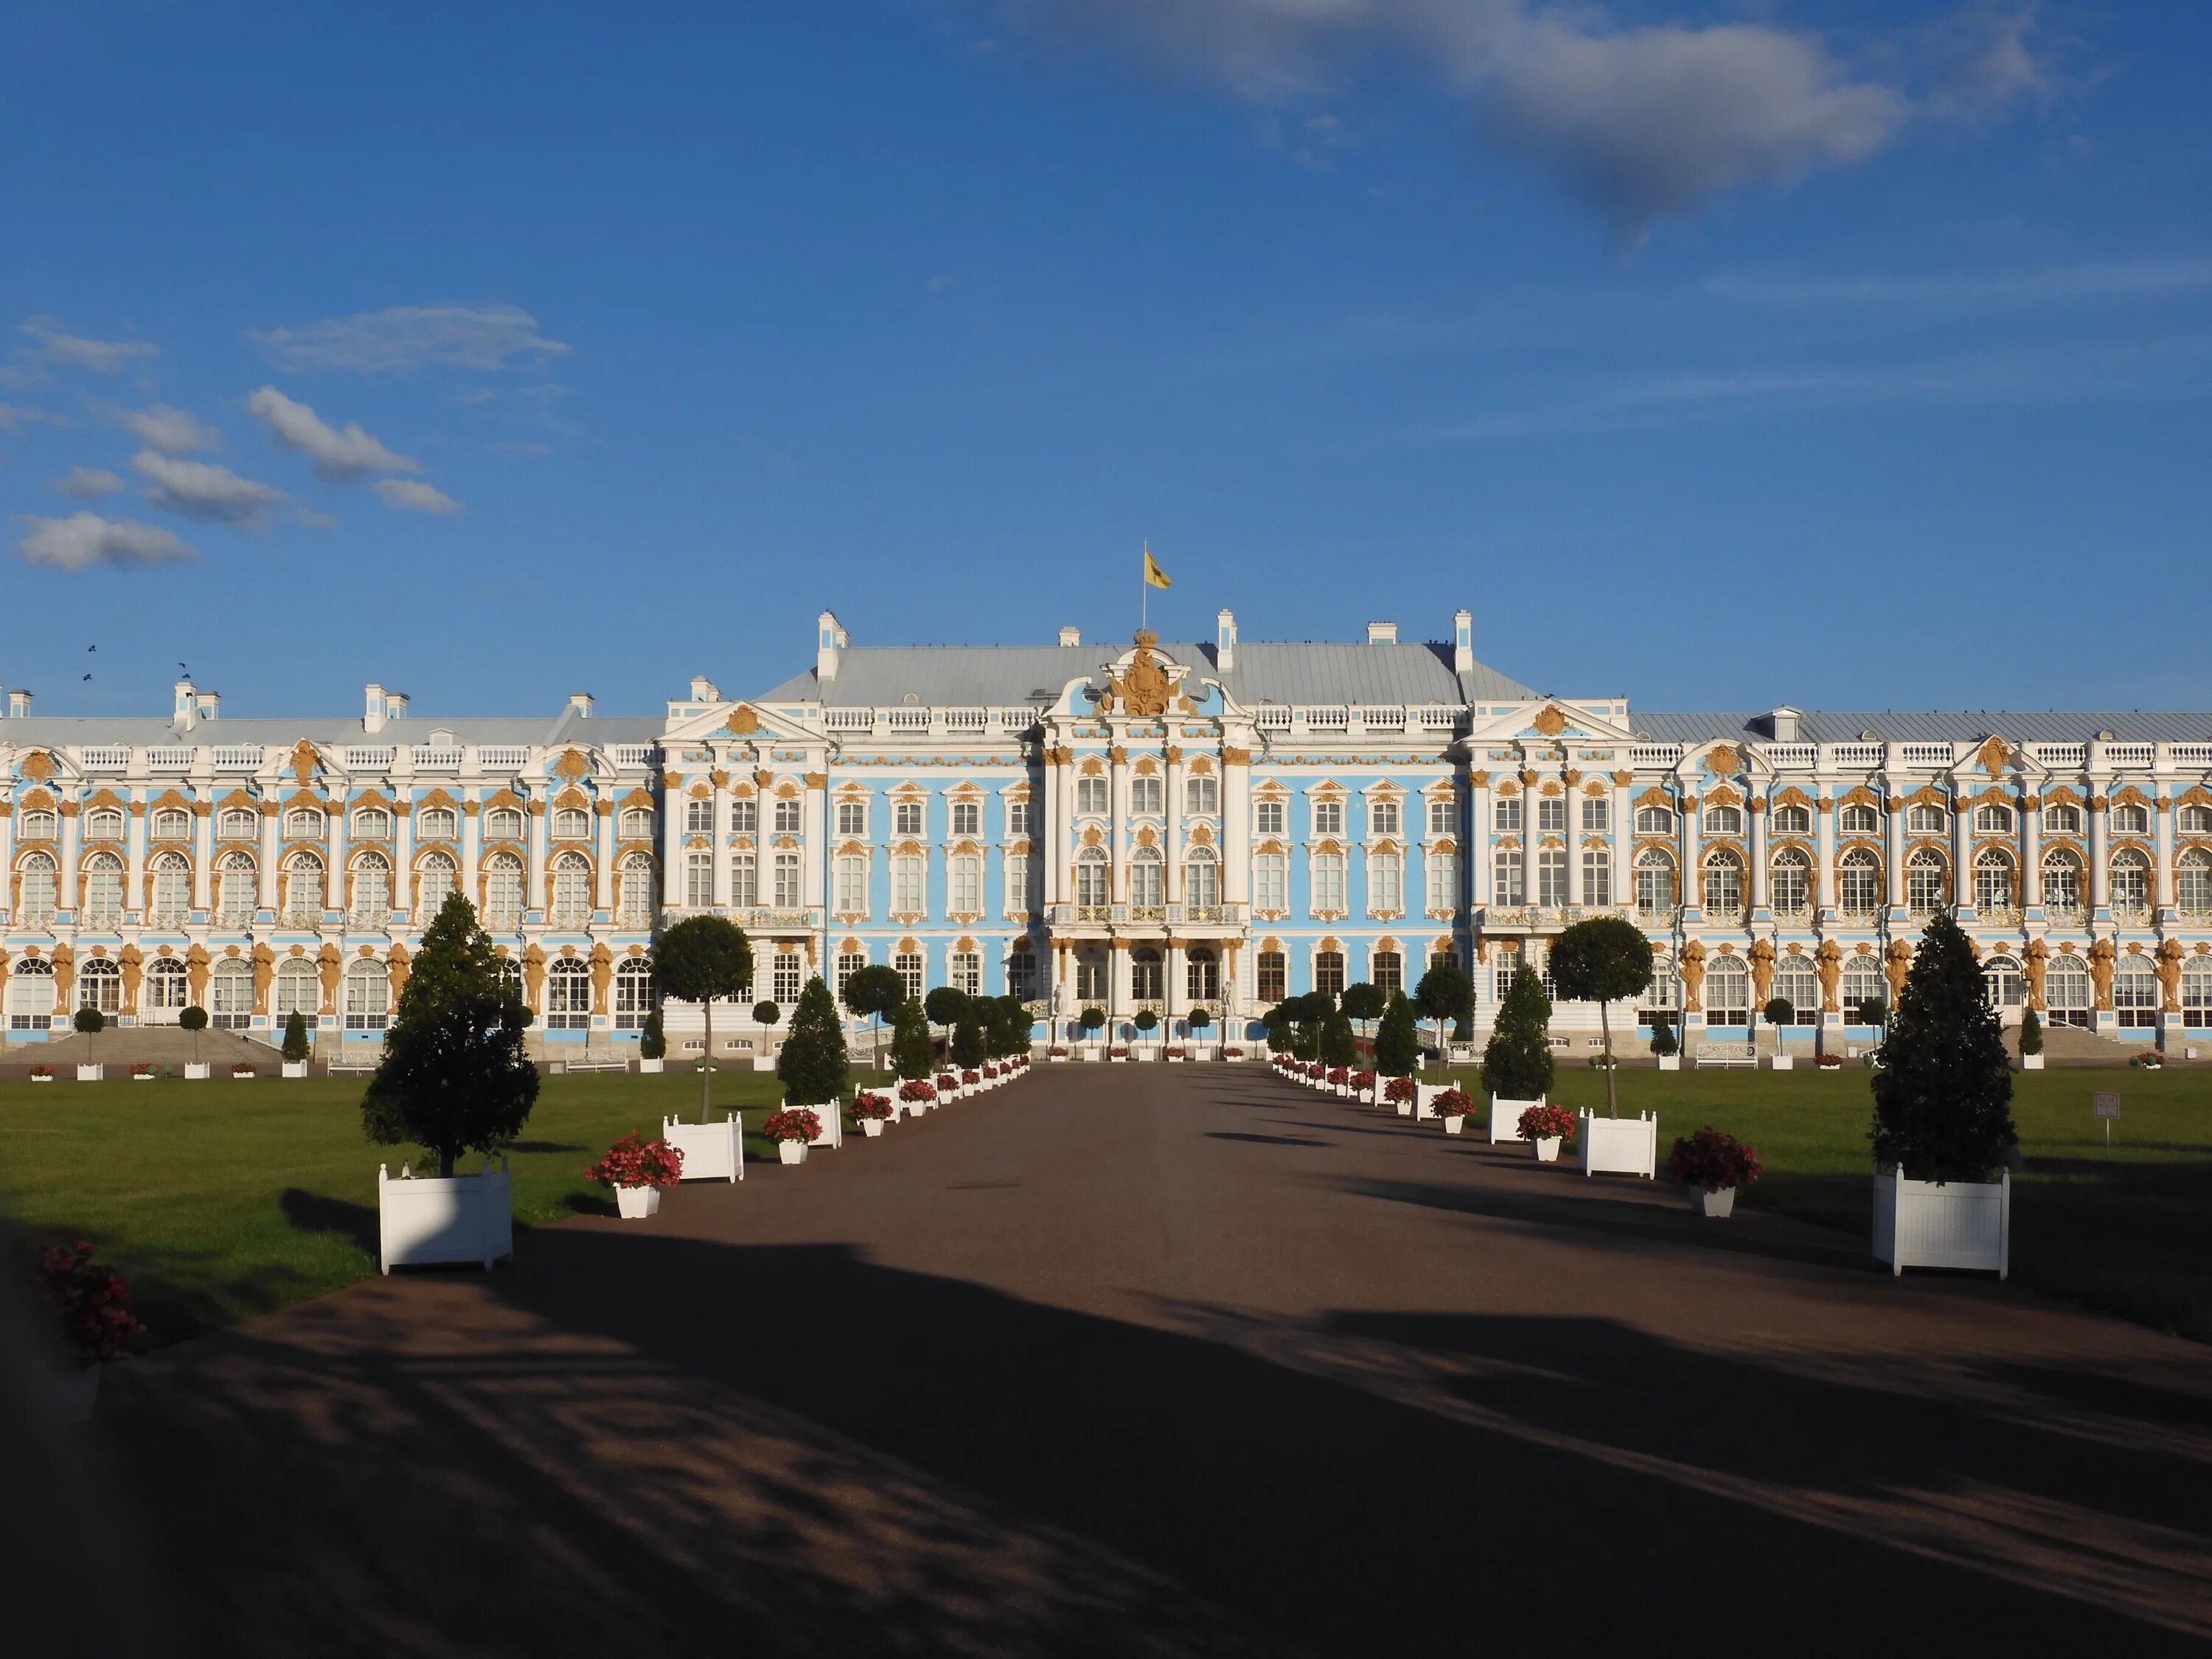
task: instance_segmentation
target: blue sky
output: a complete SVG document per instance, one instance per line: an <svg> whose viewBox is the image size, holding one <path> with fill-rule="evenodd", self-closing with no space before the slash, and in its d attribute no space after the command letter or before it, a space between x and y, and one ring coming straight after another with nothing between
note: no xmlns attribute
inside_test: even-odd
<svg viewBox="0 0 2212 1659"><path fill-rule="evenodd" d="M341 710L372 678L412 692L420 712L550 712L571 689L644 713L704 671L732 691L766 687L811 659L812 615L832 605L859 643L1046 641L1064 622L1115 638L1133 627L1141 538L1176 579L1152 614L1170 637L1205 633L1226 604L1249 638L1351 638L1370 616L1434 638L1468 605L1482 656L1539 688L1660 707L2212 707L2201 605L2212 433L2212 9L2200 6L1482 0L750 0L743 6L321 7L126 3L0 13L0 683L37 689L41 713L159 712L179 659L238 713Z"/></svg>

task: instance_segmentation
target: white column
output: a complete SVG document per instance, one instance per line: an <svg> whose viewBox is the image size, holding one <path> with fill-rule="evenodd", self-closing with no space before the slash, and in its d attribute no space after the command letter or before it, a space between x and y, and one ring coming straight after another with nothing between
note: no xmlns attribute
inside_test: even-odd
<svg viewBox="0 0 2212 1659"><path fill-rule="evenodd" d="M1815 786L1824 790L1815 805L1817 907L1824 913L1834 910L1837 900L1835 816L1835 803L1822 786Z"/></svg>
<svg viewBox="0 0 2212 1659"><path fill-rule="evenodd" d="M1887 856L1886 860L1887 903L1892 909L1901 908L1905 902L1904 807L1901 796L1892 792L1892 785L1886 778L1883 783L1887 830Z"/></svg>
<svg viewBox="0 0 2212 1659"><path fill-rule="evenodd" d="M397 782L393 783L394 842L394 867L392 876L395 931L399 928L402 915L418 932L428 918L416 916L412 862L414 848L414 805L411 786Z"/></svg>
<svg viewBox="0 0 2212 1659"><path fill-rule="evenodd" d="M1701 803L1694 804L1687 795L1680 797L1680 845L1681 863L1680 902L1686 908L1702 907L1702 893L1698 865L1701 854Z"/></svg>
<svg viewBox="0 0 2212 1659"><path fill-rule="evenodd" d="M1182 836L1181 823L1182 800L1181 795L1183 766L1179 750L1176 760L1164 763L1164 899L1169 905L1182 903L1185 896L1182 868Z"/></svg>
<svg viewBox="0 0 2212 1659"><path fill-rule="evenodd" d="M1043 900L1048 906L1066 902L1067 865L1071 857L1072 839L1067 831L1065 769L1053 756L1054 746L1048 738L1046 760L1042 770L1042 797L1031 816L1039 827L1032 840L1036 857L1043 862Z"/></svg>
<svg viewBox="0 0 2212 1659"><path fill-rule="evenodd" d="M825 845L827 827L824 818L826 805L823 791L809 789L801 794L800 899L803 908L826 904L826 896L822 890L822 867L816 851ZM985 843L985 887L981 908L988 913L997 908L991 902L989 880L989 847Z"/></svg>
<svg viewBox="0 0 2212 1659"><path fill-rule="evenodd" d="M13 868L13 811L0 810L0 922L12 922L13 882L4 874ZM0 1044L4 1044L6 1026L4 1007L0 1007ZM0 995L4 995L4 980L0 978Z"/></svg>
<svg viewBox="0 0 2212 1659"><path fill-rule="evenodd" d="M1578 907L1587 902L1583 871L1580 786L1565 786L1565 789L1564 815L1565 830L1564 834L1567 860L1568 903Z"/></svg>
<svg viewBox="0 0 2212 1659"><path fill-rule="evenodd" d="M1111 854L1113 860L1112 899L1115 902L1127 902L1130 897L1128 859L1131 848L1128 824L1130 802L1127 759L1114 760L1109 754L1109 763Z"/></svg>
<svg viewBox="0 0 2212 1659"><path fill-rule="evenodd" d="M718 786L709 778L712 827L708 837L712 847L711 887L713 903L717 909L726 909L732 902L731 863L735 849L735 839L729 830L729 808L734 798L729 781L730 773L718 757L714 769L726 780ZM755 830L756 884L761 878L759 849L763 846L768 804L757 787L755 793ZM688 795L679 809L688 815L690 805Z"/></svg>
<svg viewBox="0 0 2212 1659"><path fill-rule="evenodd" d="M2023 907L2040 907L2043 902L2040 845L2040 805L2021 807L2022 825L2021 837L2022 865L2021 874L2021 903Z"/></svg>
<svg viewBox="0 0 2212 1659"><path fill-rule="evenodd" d="M481 909L482 897L480 888L482 854L481 809L476 799L466 799L457 807L459 816L459 869L457 878L468 900Z"/></svg>
<svg viewBox="0 0 2212 1659"><path fill-rule="evenodd" d="M342 790L337 799L326 804L329 817L328 866L325 891L325 908L345 911L348 896L345 862L349 828L347 796Z"/></svg>
<svg viewBox="0 0 2212 1659"><path fill-rule="evenodd" d="M1464 842L1471 867L1472 904L1480 908L1494 902L1492 889L1492 791L1486 782L1473 787L1468 831Z"/></svg>
<svg viewBox="0 0 2212 1659"><path fill-rule="evenodd" d="M63 803L61 812L58 908L75 914L78 910L82 843L81 789L72 789L73 801Z"/></svg>
<svg viewBox="0 0 2212 1659"><path fill-rule="evenodd" d="M2171 800L2161 793L2154 797L2152 806L2155 843L2154 903L2159 915L2169 910L2176 904L2172 835L2172 808ZM2154 781L2154 790L2161 787Z"/></svg>
<svg viewBox="0 0 2212 1659"><path fill-rule="evenodd" d="M147 803L143 800L129 802L125 808L125 909L140 911L143 915L149 908L145 881L148 866L147 853L149 829Z"/></svg>
<svg viewBox="0 0 2212 1659"><path fill-rule="evenodd" d="M527 862L524 908L545 911L550 901L544 889L549 853L548 789L543 782L534 781L529 785L525 804Z"/></svg>
<svg viewBox="0 0 2212 1659"><path fill-rule="evenodd" d="M211 785L201 784L194 792L195 836L193 908L205 914L212 912L214 891L215 821L214 793Z"/></svg>
<svg viewBox="0 0 2212 1659"><path fill-rule="evenodd" d="M672 908L687 902L686 849L684 846L687 780L678 775L673 787L666 781L668 775L665 771L659 785L661 837L661 903Z"/></svg>
<svg viewBox="0 0 2212 1659"><path fill-rule="evenodd" d="M259 875L258 899L258 909L274 914L278 902L278 878L281 854L281 811L263 811L261 815ZM272 785L263 802L264 808L276 805L276 791Z"/></svg>
<svg viewBox="0 0 2212 1659"><path fill-rule="evenodd" d="M1628 789L1616 781L1612 784L1611 803L1614 879L1613 902L1625 906L1632 905L1634 898L1633 841L1633 808Z"/></svg>
<svg viewBox="0 0 2212 1659"><path fill-rule="evenodd" d="M1755 801L1747 800L1746 809L1748 817L1750 872L1750 902L1754 912L1768 910L1771 903L1769 862L1767 850L1767 811L1759 810Z"/></svg>
<svg viewBox="0 0 2212 1659"><path fill-rule="evenodd" d="M603 797L593 804L598 815L597 836L599 852L594 899L596 910L611 914L615 900L615 869L617 800Z"/></svg>
<svg viewBox="0 0 2212 1659"><path fill-rule="evenodd" d="M1522 870L1522 903L1528 905L1537 904L1539 891L1537 860L1539 835L1537 826L1539 814L1537 786L1528 782L1524 775L1521 782L1522 828L1521 849Z"/></svg>
<svg viewBox="0 0 2212 1659"><path fill-rule="evenodd" d="M2109 788L2109 782L2090 781L2091 802L2088 821L2093 907L2096 912L2106 911L2110 903L2110 884L2108 861L2109 817L2107 797L2100 791Z"/></svg>
<svg viewBox="0 0 2212 1659"><path fill-rule="evenodd" d="M1222 763L1223 853L1223 898L1226 903L1249 903L1250 899L1250 865L1252 855L1250 829L1250 765Z"/></svg>
<svg viewBox="0 0 2212 1659"><path fill-rule="evenodd" d="M1954 792L1954 908L1961 915L1967 914L1974 901L1972 867L1972 819L1974 809L1961 791Z"/></svg>

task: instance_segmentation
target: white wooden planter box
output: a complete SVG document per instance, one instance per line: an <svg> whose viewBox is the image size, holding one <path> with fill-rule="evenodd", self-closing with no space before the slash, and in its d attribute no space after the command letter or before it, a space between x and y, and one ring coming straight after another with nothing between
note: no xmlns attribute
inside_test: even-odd
<svg viewBox="0 0 2212 1659"><path fill-rule="evenodd" d="M860 1120L864 1135L869 1138L879 1138L884 1132L888 1120L874 1118Z"/></svg>
<svg viewBox="0 0 2212 1659"><path fill-rule="evenodd" d="M186 1062L182 1074L186 1080L208 1080L211 1075L211 1064L207 1062Z"/></svg>
<svg viewBox="0 0 2212 1659"><path fill-rule="evenodd" d="M1675 1054L1657 1056L1658 1068L1663 1072L1678 1072L1680 1067L1680 1054Z"/></svg>
<svg viewBox="0 0 2212 1659"><path fill-rule="evenodd" d="M1790 1052L1778 1050L1771 1058L1771 1069L1778 1071L1789 1071L1794 1069L1794 1057Z"/></svg>
<svg viewBox="0 0 2212 1659"><path fill-rule="evenodd" d="M663 1118L662 1136L684 1154L682 1177L686 1180L720 1179L733 1182L744 1179L744 1156L742 1131L738 1119L733 1115L724 1121L687 1125L672 1117Z"/></svg>
<svg viewBox="0 0 2212 1659"><path fill-rule="evenodd" d="M496 1259L513 1256L511 1185L506 1159L477 1175L447 1177L392 1178L384 1165L379 1167L380 1262L386 1274L393 1267L477 1261L489 1269Z"/></svg>
<svg viewBox="0 0 2212 1659"><path fill-rule="evenodd" d="M1489 1140L1493 1145L1501 1140L1516 1140L1521 1139L1518 1124L1521 1115L1528 1109L1547 1103L1546 1096L1532 1100L1505 1099L1492 1094L1490 1102Z"/></svg>
<svg viewBox="0 0 2212 1659"><path fill-rule="evenodd" d="M309 1074L310 1062L306 1060L295 1061L286 1060L282 1062L282 1075L288 1079L306 1079Z"/></svg>
<svg viewBox="0 0 2212 1659"><path fill-rule="evenodd" d="M76 1078L77 1081L104 1081L104 1064L78 1065L76 1068Z"/></svg>
<svg viewBox="0 0 2212 1659"><path fill-rule="evenodd" d="M1418 1097L1414 1115L1417 1120L1434 1120L1439 1116L1434 1103L1451 1085L1428 1085L1417 1083Z"/></svg>
<svg viewBox="0 0 2212 1659"><path fill-rule="evenodd" d="M750 1068L756 1072L772 1072L775 1070L776 1061L773 1055L761 1054L754 1054L750 1060Z"/></svg>
<svg viewBox="0 0 2212 1659"><path fill-rule="evenodd" d="M134 1082L150 1082L155 1080L155 1073L149 1071L146 1072L133 1071L131 1074L131 1079Z"/></svg>
<svg viewBox="0 0 2212 1659"><path fill-rule="evenodd" d="M623 1218L647 1218L657 1213L661 1200L661 1188L647 1186L635 1188L617 1188L616 1191L618 1215Z"/></svg>
<svg viewBox="0 0 2212 1659"><path fill-rule="evenodd" d="M1894 1171L1875 1177L1873 1255L1899 1275L1906 1266L1994 1271L2001 1279L2008 1277L2010 1191L2008 1170L1996 1182L1940 1183L1914 1181Z"/></svg>
<svg viewBox="0 0 2212 1659"><path fill-rule="evenodd" d="M30 1075L28 1080L33 1084L52 1084L54 1080L54 1076L51 1073Z"/></svg>
<svg viewBox="0 0 2212 1659"><path fill-rule="evenodd" d="M1646 1113L1635 1119L1607 1118L1586 1112L1579 1114L1578 1140L1580 1166L1585 1177L1598 1173L1624 1173L1655 1180L1658 1125L1654 1114Z"/></svg>
<svg viewBox="0 0 2212 1659"><path fill-rule="evenodd" d="M821 1129L810 1144L826 1146L833 1149L842 1148L842 1112L839 1103L832 1101L806 1108L814 1111L820 1121Z"/></svg>
<svg viewBox="0 0 2212 1659"><path fill-rule="evenodd" d="M659 1074L664 1072L665 1064L665 1057L653 1058L648 1059L641 1057L638 1063L639 1072L642 1074Z"/></svg>
<svg viewBox="0 0 2212 1659"><path fill-rule="evenodd" d="M786 1165L801 1164L806 1160L810 1143L794 1140L783 1140L777 1143L780 1161Z"/></svg>
<svg viewBox="0 0 2212 1659"><path fill-rule="evenodd" d="M1140 1062L1151 1062L1157 1061L1160 1056L1156 1049L1139 1048L1133 1051L1132 1059Z"/></svg>
<svg viewBox="0 0 2212 1659"><path fill-rule="evenodd" d="M2045 1056L2042 1053L2033 1054L2021 1056L2021 1066L2024 1070L2040 1070L2045 1068Z"/></svg>

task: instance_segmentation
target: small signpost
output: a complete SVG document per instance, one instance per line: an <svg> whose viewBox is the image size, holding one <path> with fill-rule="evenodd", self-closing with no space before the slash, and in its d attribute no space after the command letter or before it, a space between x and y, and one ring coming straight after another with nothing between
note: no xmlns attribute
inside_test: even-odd
<svg viewBox="0 0 2212 1659"><path fill-rule="evenodd" d="M2111 1143L2111 1128L2112 1121L2118 1118L2120 1112L2120 1096L2115 1092L2099 1092L2093 1095L2094 1115L2103 1122L2106 1150L2109 1153Z"/></svg>

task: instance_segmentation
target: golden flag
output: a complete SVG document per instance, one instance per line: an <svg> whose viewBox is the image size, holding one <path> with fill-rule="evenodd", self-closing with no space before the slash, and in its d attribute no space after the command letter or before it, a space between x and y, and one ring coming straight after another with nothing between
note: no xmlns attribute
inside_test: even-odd
<svg viewBox="0 0 2212 1659"><path fill-rule="evenodd" d="M1170 580L1151 554L1147 546L1143 554L1143 580L1150 586L1166 590L1172 586Z"/></svg>

